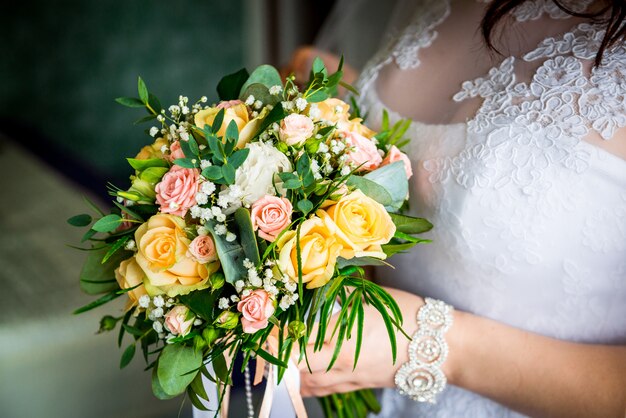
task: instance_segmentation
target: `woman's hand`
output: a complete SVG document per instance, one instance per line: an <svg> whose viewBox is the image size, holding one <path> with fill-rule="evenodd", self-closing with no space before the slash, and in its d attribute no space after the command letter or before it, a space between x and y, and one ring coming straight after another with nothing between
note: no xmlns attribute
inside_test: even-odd
<svg viewBox="0 0 626 418"><path fill-rule="evenodd" d="M301 391L303 396L322 396L367 388L394 387L394 375L401 365L408 360L408 347L409 341L401 332L397 332L397 361L393 365L390 343L386 328L378 311L370 305L364 305L365 316L362 345L357 367L353 370L355 343L355 337L345 341L337 360L332 369L325 372L332 358L335 347L335 340L326 341L320 351L313 352L313 337L307 349L307 354L311 372L304 360L300 363ZM416 314L418 310L424 303L423 299L415 295L395 289L385 288L396 301L401 309L404 321L403 328L408 335L412 335L416 330ZM331 321L327 334L329 338L335 322Z"/></svg>
<svg viewBox="0 0 626 418"><path fill-rule="evenodd" d="M307 82L313 62L316 57L320 57L328 70L331 73L337 70L340 60L340 58L333 54L316 48L312 46L303 46L296 49L292 55L290 62L280 70L283 78L292 73L295 75L297 84L303 84ZM357 72L352 68L348 64L344 63L343 70L344 74L343 79L346 83L350 84L356 80L357 76Z"/></svg>

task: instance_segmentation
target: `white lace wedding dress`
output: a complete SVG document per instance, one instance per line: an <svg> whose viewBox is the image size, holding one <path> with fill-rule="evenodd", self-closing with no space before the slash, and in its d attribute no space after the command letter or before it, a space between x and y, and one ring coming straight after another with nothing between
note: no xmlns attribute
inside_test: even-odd
<svg viewBox="0 0 626 418"><path fill-rule="evenodd" d="M370 124L380 125L382 108L388 108L392 122L405 115L415 120L407 134L411 139L408 151L415 175L411 180L411 214L428 218L435 226L429 235L433 242L392 259L396 268L378 271L384 284L446 301L458 308L536 333L567 340L592 343L626 343L626 161L598 143L613 138L626 124L626 46L607 49L601 67L591 68L603 34L601 27L564 14L549 0L534 1L516 9L506 30L513 32L519 51L505 58L487 54L476 29L486 6L476 1L423 1L407 29L400 33L366 66L357 85L361 93L359 103ZM449 385L435 405L418 404L392 390L384 390L382 417L520 417L498 403ZM576 1L583 8L590 2Z"/></svg>

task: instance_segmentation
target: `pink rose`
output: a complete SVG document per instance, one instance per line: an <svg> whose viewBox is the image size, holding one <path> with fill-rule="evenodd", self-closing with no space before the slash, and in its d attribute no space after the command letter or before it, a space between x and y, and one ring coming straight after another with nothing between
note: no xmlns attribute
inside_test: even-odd
<svg viewBox="0 0 626 418"><path fill-rule="evenodd" d="M188 249L188 253L199 262L204 264L213 261L217 260L215 245L212 238L207 235L198 235L190 244Z"/></svg>
<svg viewBox="0 0 626 418"><path fill-rule="evenodd" d="M355 132L344 132L347 147L352 148L346 154L348 163L350 162L359 167L357 171L371 171L379 167L382 162L382 158L378 152L377 148L373 141Z"/></svg>
<svg viewBox="0 0 626 418"><path fill-rule="evenodd" d="M407 176L407 179L411 178L413 174L412 171L411 163L407 155L401 152L394 144L390 149L386 157L383 159L382 164L384 166L401 160L404 164L405 171Z"/></svg>
<svg viewBox="0 0 626 418"><path fill-rule="evenodd" d="M216 107L218 108L216 109L228 109L228 108L244 103L240 100L230 100L226 101L223 101L219 103Z"/></svg>
<svg viewBox="0 0 626 418"><path fill-rule="evenodd" d="M172 214L178 216L184 217L188 209L196 204L195 196L197 192L199 183L199 171L196 169L189 169L178 166L173 166L163 177L160 183L157 184L155 188L157 202L160 206L160 212Z"/></svg>
<svg viewBox="0 0 626 418"><path fill-rule="evenodd" d="M247 296L243 297L237 305L237 309L243 314L241 320L244 333L254 333L267 327L268 323L268 318L272 316L275 310L273 302L268 293L265 290L259 289L252 292Z"/></svg>
<svg viewBox="0 0 626 418"><path fill-rule="evenodd" d="M259 230L259 236L271 242L275 240L282 230L284 230L290 223L293 208L291 202L287 199L270 195L266 195L258 200L252 205L251 214L252 225L254 230Z"/></svg>
<svg viewBox="0 0 626 418"><path fill-rule="evenodd" d="M314 129L313 121L308 117L300 114L291 114L281 121L279 132L280 140L291 146L302 144L304 142L310 137L312 136Z"/></svg>
<svg viewBox="0 0 626 418"><path fill-rule="evenodd" d="M183 152L179 141L176 141L170 145L170 154L169 158L172 162L177 159L185 158L185 156Z"/></svg>
<svg viewBox="0 0 626 418"><path fill-rule="evenodd" d="M177 305L168 312L165 316L165 324L168 330L173 334L183 336L187 335L191 330L195 317L192 315L187 307L183 305Z"/></svg>

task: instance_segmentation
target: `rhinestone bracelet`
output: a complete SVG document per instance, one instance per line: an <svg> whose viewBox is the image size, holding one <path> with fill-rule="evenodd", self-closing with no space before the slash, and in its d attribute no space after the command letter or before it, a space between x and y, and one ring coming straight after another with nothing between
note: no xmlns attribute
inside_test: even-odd
<svg viewBox="0 0 626 418"><path fill-rule="evenodd" d="M419 310L417 314L418 329L413 336L409 346L409 361L401 366L395 376L395 382L400 393L418 402L424 402L435 403L437 395L445 388L447 380L441 368L448 355L448 346L444 338L444 333L451 327L453 320L453 308L442 301L426 298L425 303Z"/></svg>

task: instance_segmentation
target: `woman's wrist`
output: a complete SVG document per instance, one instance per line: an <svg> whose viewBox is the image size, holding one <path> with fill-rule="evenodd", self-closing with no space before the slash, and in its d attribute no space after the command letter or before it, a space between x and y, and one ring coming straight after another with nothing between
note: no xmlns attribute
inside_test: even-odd
<svg viewBox="0 0 626 418"><path fill-rule="evenodd" d="M466 337L468 314L462 311L455 310L453 314L453 325L446 334L445 338L449 348L449 353L446 361L442 366L442 370L446 376L449 384L458 386L461 380L461 376L464 362L463 356L465 352L463 348L465 345L463 342Z"/></svg>

